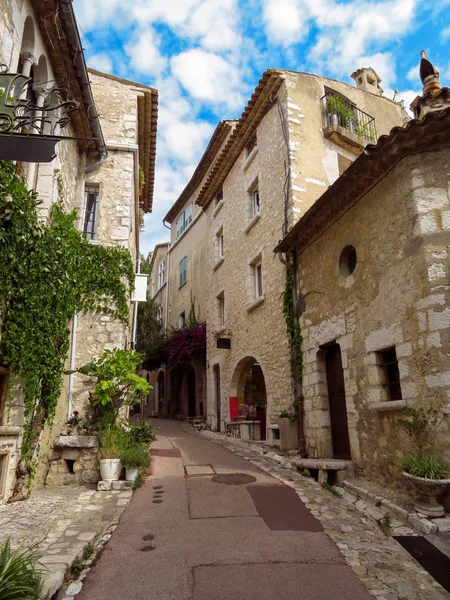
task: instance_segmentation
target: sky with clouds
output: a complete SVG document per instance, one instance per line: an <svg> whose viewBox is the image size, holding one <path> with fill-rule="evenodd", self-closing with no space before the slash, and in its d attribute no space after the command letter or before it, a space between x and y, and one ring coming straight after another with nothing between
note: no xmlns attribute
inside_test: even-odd
<svg viewBox="0 0 450 600"><path fill-rule="evenodd" d="M159 112L157 158L153 214L145 216L145 230L141 236L141 250L145 255L158 243L168 240L170 232L161 225L163 218L189 180L219 119L239 117L264 70L268 68L281 68L315 73L353 83L349 75L359 67L372 65L381 77L386 96L393 97L395 89L408 107L421 88L418 72L419 52L424 48L441 73L441 82L450 86L450 0L128 0L73 0L82 35L88 66L155 87L159 90Z"/></svg>

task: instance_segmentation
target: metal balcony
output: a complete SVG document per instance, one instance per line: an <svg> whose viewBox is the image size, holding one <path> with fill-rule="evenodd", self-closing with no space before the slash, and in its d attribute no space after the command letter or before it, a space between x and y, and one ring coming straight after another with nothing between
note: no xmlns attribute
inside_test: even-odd
<svg viewBox="0 0 450 600"><path fill-rule="evenodd" d="M354 105L339 95L329 92L321 98L323 121L325 136L346 147L355 154L359 154L368 143L376 143L377 139L375 120L372 116L360 110Z"/></svg>

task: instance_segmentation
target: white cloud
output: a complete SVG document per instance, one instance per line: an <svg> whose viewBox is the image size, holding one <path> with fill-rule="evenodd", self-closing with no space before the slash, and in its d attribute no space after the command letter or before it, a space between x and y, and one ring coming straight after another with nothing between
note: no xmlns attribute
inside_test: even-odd
<svg viewBox="0 0 450 600"><path fill-rule="evenodd" d="M441 31L440 36L442 41L446 41L449 37L450 39L450 27L447 27Z"/></svg>
<svg viewBox="0 0 450 600"><path fill-rule="evenodd" d="M176 56L171 59L172 72L189 94L194 98L204 102L219 105L223 105L230 110L234 110L243 105L244 99L241 91L243 86L239 69L221 56L199 49L191 49Z"/></svg>
<svg viewBox="0 0 450 600"><path fill-rule="evenodd" d="M299 0L266 0L263 10L263 19L265 23L268 37L271 42L284 46L288 46L298 42L307 34L308 29L305 21L302 15L301 5Z"/></svg>
<svg viewBox="0 0 450 600"><path fill-rule="evenodd" d="M122 0L76 0L74 1L77 18L83 31L87 32L108 24L112 25L119 24L119 15L123 6Z"/></svg>
<svg viewBox="0 0 450 600"><path fill-rule="evenodd" d="M101 53L96 55L91 56L88 60L88 66L94 69L107 73L111 73L113 69L113 65L111 56L105 53Z"/></svg>
<svg viewBox="0 0 450 600"><path fill-rule="evenodd" d="M130 58L131 67L138 73L148 75L157 75L161 73L168 63L167 58L163 57L159 50L159 41L151 26L139 31L135 39L125 46L125 52Z"/></svg>

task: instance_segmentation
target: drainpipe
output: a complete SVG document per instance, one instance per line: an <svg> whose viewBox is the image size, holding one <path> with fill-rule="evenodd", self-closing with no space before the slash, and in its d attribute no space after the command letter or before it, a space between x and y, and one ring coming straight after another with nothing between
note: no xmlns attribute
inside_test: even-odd
<svg viewBox="0 0 450 600"><path fill-rule="evenodd" d="M72 327L71 343L70 364L69 368L70 370L69 380L68 401L68 408L67 419L69 420L72 415L73 394L74 380L75 359L76 353L76 348L77 326L77 311L74 312Z"/></svg>
<svg viewBox="0 0 450 600"><path fill-rule="evenodd" d="M132 346L134 350L136 348L137 328L138 306L138 304L137 300L134 304L133 328L132 335ZM140 274L141 260L139 255L137 267L137 274Z"/></svg>

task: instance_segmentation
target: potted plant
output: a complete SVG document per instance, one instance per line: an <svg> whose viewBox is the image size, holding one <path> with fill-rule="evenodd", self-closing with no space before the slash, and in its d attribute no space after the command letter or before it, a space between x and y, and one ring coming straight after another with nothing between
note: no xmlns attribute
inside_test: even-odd
<svg viewBox="0 0 450 600"><path fill-rule="evenodd" d="M116 426L108 426L99 433L99 455L100 469L102 480L111 481L115 481L119 479L122 468L122 464L120 459L120 455L123 444L123 439L124 435L122 430Z"/></svg>
<svg viewBox="0 0 450 600"><path fill-rule="evenodd" d="M414 505L417 512L421 513L433 518L445 516L444 508L437 500L443 494L450 483L450 465L436 457L431 452L436 430L444 416L441 410L430 408L420 408L406 407L401 410L406 418L398 418L397 422L409 436L413 443L415 451L403 458L399 462L403 477L411 484L417 495Z"/></svg>
<svg viewBox="0 0 450 600"><path fill-rule="evenodd" d="M138 474L140 468L147 468L150 463L148 448L144 443L131 443L121 451L120 456L121 461L126 469L126 481L134 481Z"/></svg>
<svg viewBox="0 0 450 600"><path fill-rule="evenodd" d="M326 101L326 110L328 114L330 125L340 125L344 127L352 128L355 118L355 114L351 107L342 97L335 95L330 95Z"/></svg>
<svg viewBox="0 0 450 600"><path fill-rule="evenodd" d="M291 406L289 410L284 410L280 412L278 420L280 437L280 446L281 450L296 450L298 443L298 415L295 409L295 406Z"/></svg>

